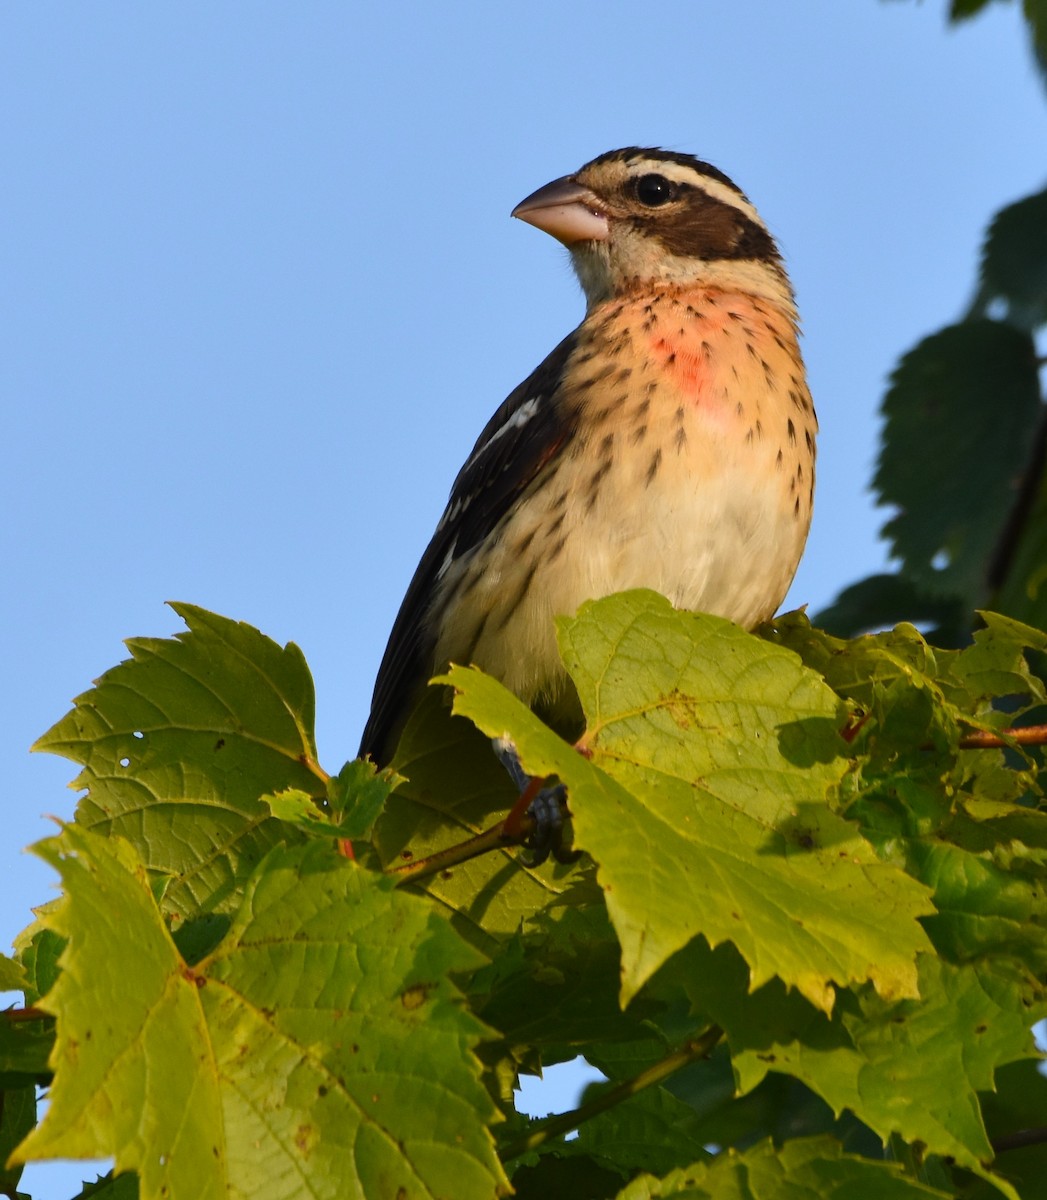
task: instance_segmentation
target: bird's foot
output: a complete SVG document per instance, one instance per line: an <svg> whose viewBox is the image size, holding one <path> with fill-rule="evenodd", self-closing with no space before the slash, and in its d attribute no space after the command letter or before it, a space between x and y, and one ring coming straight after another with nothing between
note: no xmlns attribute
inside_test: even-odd
<svg viewBox="0 0 1047 1200"><path fill-rule="evenodd" d="M580 853L563 847L564 818L567 814L567 796L565 787L561 782L544 786L537 780L529 777L523 769L511 738L492 738L492 745L496 755L521 793L520 799L506 820L505 829L512 834L524 814L534 821L534 829L523 843L532 851L531 861L527 865L533 867L540 865L551 856L561 863L572 863L580 857Z"/></svg>

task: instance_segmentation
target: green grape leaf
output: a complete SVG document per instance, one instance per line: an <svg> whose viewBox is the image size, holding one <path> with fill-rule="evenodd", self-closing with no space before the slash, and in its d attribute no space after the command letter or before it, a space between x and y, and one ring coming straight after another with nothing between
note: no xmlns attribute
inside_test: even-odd
<svg viewBox="0 0 1047 1200"><path fill-rule="evenodd" d="M514 1052L523 1055L538 1049L570 1047L574 1052L584 1052L592 1043L603 1044L638 1037L649 1008L641 997L623 1014L617 999L620 970L620 949L603 903L541 914L502 946L496 958L473 977L470 988L478 1017L501 1033Z"/></svg>
<svg viewBox="0 0 1047 1200"><path fill-rule="evenodd" d="M895 867L881 862L854 827L831 812L826 799L848 765L837 730L846 719L838 698L793 655L714 617L678 612L655 593L634 592L584 605L575 619L560 623L562 651L586 712L585 757L571 750L500 685L473 669L455 667L441 680L456 687L455 711L467 715L491 737L510 733L530 774L559 776L568 788L577 843L592 854L622 948L622 999L627 1002L667 958L700 933L714 944L733 940L749 963L753 988L777 975L827 1011L833 1006L833 987L871 979L884 995L915 995L915 954L931 945L916 918L932 911L927 890Z"/></svg>
<svg viewBox="0 0 1047 1200"><path fill-rule="evenodd" d="M17 961L5 955L0 954L0 991L24 991L28 982L23 966Z"/></svg>
<svg viewBox="0 0 1047 1200"><path fill-rule="evenodd" d="M846 1110L837 1117L826 1102L797 1078L770 1072L757 1087L745 1094L737 1094L727 1046L722 1046L722 1058L718 1064L715 1058L691 1066L668 1081L669 1091L696 1109L700 1118L699 1132L703 1143L726 1147L748 1146L761 1137L770 1135L778 1144L791 1138L824 1135L832 1135L847 1152L879 1159L883 1154L883 1143L863 1122Z"/></svg>
<svg viewBox="0 0 1047 1200"><path fill-rule="evenodd" d="M17 1150L17 1159L115 1156L117 1171L137 1170L144 1200L170 1195L207 1199L235 1193L254 1197L369 1195L487 1200L506 1186L486 1125L497 1117L472 1050L487 1031L463 1007L449 976L481 962L425 901L397 892L390 880L364 872L320 843L273 850L252 876L228 934L211 956L192 968L181 958L162 921L143 866L128 843L71 826L35 849L61 873L67 897L48 922L69 939L58 982L40 1004L61 1017L52 1062L56 1073L46 1117ZM112 962L134 962L134 971L113 972Z"/></svg>
<svg viewBox="0 0 1047 1200"><path fill-rule="evenodd" d="M950 21L957 22L972 17L977 14L991 2L991 0L951 0L950 9Z"/></svg>
<svg viewBox="0 0 1047 1200"><path fill-rule="evenodd" d="M983 1096L982 1105L987 1128L992 1137L1038 1128L1047 1128L1047 1080L1041 1068L1041 1060L1027 1058L1001 1067L996 1073L994 1089Z"/></svg>
<svg viewBox="0 0 1047 1200"><path fill-rule="evenodd" d="M769 639L796 652L807 666L816 671L837 694L854 703L874 718L878 738L887 742L887 753L913 749L929 739L942 751L956 741L960 714L955 705L948 704L938 676L937 652L912 625L903 624L877 635L866 635L849 642L812 627L802 612L781 615L765 631Z"/></svg>
<svg viewBox="0 0 1047 1200"><path fill-rule="evenodd" d="M928 596L960 596L968 609L985 604L989 564L1015 501L1021 466L1027 461L1041 407L1035 347L1029 335L1001 322L979 319L952 326L928 337L902 358L884 400L885 432L874 486L882 503L898 510L883 528L906 574ZM928 447L949 446L949 453L928 453Z"/></svg>
<svg viewBox="0 0 1047 1200"><path fill-rule="evenodd" d="M306 793L295 789L289 789L274 795L266 795L261 798L275 818L288 823L309 835L330 838L346 836L338 824L328 818L324 809L319 807L315 799Z"/></svg>
<svg viewBox="0 0 1047 1200"><path fill-rule="evenodd" d="M667 968L672 979L684 982L696 1008L725 1028L740 1092L749 1093L772 1071L795 1076L823 1098L837 1115L847 1108L885 1141L897 1132L909 1142L922 1142L930 1153L951 1157L970 1170L981 1171L992 1154L981 1117L977 1093L992 1088L995 1068L1036 1054L1030 1026L1046 1010L1041 988L1000 960L987 967L953 966L932 955L920 956L920 998L888 1001L867 989L845 996L830 1019L797 995L788 995L777 980L746 996L744 965L728 946L711 952L697 944Z"/></svg>
<svg viewBox="0 0 1047 1200"><path fill-rule="evenodd" d="M788 1140L779 1150L768 1140L740 1153L732 1150L717 1157L713 1163L698 1162L657 1179L649 1175L640 1176L618 1194L617 1200L836 1200L843 1197L859 1197L863 1200L945 1200L947 1194L903 1176L900 1164L874 1161L846 1154L832 1138L823 1137Z"/></svg>
<svg viewBox="0 0 1047 1200"><path fill-rule="evenodd" d="M958 964L993 953L1014 956L1036 975L1047 969L1047 813L1028 807L1027 799L1040 793L1032 771L1018 767L1018 751L960 749L960 737L972 729L997 730L1044 700L1043 682L1029 669L1029 652L1042 653L1047 647L1046 633L997 614L983 613L984 626L961 652L930 648L911 626L845 643L809 627L802 616L791 614L775 622L772 637L796 650L842 694L862 705L870 719L857 743L866 756L855 784L863 789L849 813L864 820L866 833L905 865L907 871L933 890L935 912L922 921L940 953Z"/></svg>
<svg viewBox="0 0 1047 1200"><path fill-rule="evenodd" d="M9 1014L0 1013L0 1073L6 1076L26 1076L26 1081L49 1075L49 1057L55 1038L53 1023L46 1019L26 1021L12 1021Z"/></svg>
<svg viewBox="0 0 1047 1200"><path fill-rule="evenodd" d="M1006 615L984 611L978 613L985 625L974 632L972 644L955 653L938 653L943 667L943 683L957 702L967 702L973 710L992 709L997 699L1015 697L1026 699L1031 703L1042 703L1047 697L1042 679L1031 671L1027 659L1028 650L1047 652L1047 633ZM1000 723L1006 718L1013 719L1014 709L1007 714L996 714ZM959 690L956 696L949 687Z"/></svg>
<svg viewBox="0 0 1047 1200"><path fill-rule="evenodd" d="M994 850L969 849L954 842L968 830L972 839L991 836L962 821L953 823L938 839L913 839L907 846L907 859L914 874L934 889L936 914L924 923L940 954L956 964L994 955L1008 955L1018 960L1035 976L1047 974L1047 876L1042 863L1024 862L1025 870L1007 869L1016 861L1028 858L1025 845L1001 841ZM1025 820L1047 828L1047 814L1024 809Z"/></svg>
<svg viewBox="0 0 1047 1200"><path fill-rule="evenodd" d="M1011 547L998 589L991 601L995 607L1038 628L1047 628L1047 471L1041 476L1028 501L1021 527Z"/></svg>
<svg viewBox="0 0 1047 1200"><path fill-rule="evenodd" d="M90 1183L85 1183L81 1191L75 1200L138 1200L140 1195L137 1176L130 1171L116 1176L111 1172Z"/></svg>
<svg viewBox="0 0 1047 1200"><path fill-rule="evenodd" d="M485 738L468 721L451 715L449 689L432 686L411 716L391 766L404 780L389 798L373 834L379 860L387 869L417 860L462 841L503 820L517 799L517 791ZM486 954L499 954L503 940L514 935L522 920L544 909L562 893L577 886L578 869L549 862L536 869L525 865L527 856L517 846L478 857L424 880L423 889L455 915L458 930Z"/></svg>
<svg viewBox="0 0 1047 1200"><path fill-rule="evenodd" d="M178 920L206 911L226 911L237 903L236 889L273 844L302 835L271 818L260 796L291 788L323 796L326 788L315 764L313 684L298 647L277 645L255 629L186 604L172 605L189 629L171 639L133 639L127 643L133 657L104 674L92 690L77 698L74 709L37 742L34 748L62 755L84 765L73 786L88 789L77 808L77 821L86 828L129 839L151 871L174 876L164 898L164 911Z"/></svg>
<svg viewBox="0 0 1047 1200"><path fill-rule="evenodd" d="M59 974L58 962L65 941L44 926L43 922L53 907L59 903L53 900L35 909L36 918L16 939L16 946L26 979L24 987L26 1004L33 1005L52 987Z"/></svg>
<svg viewBox="0 0 1047 1200"><path fill-rule="evenodd" d="M339 838L353 840L367 838L392 789L404 780L391 771L377 772L372 763L362 760L354 760L345 765L339 775L329 780L326 797L320 798L292 788L273 795L261 797L274 817L313 837Z"/></svg>
<svg viewBox="0 0 1047 1200"><path fill-rule="evenodd" d="M639 1170L657 1174L667 1172L680 1163L702 1158L705 1152L699 1137L700 1121L692 1109L663 1088L655 1087L645 1090L582 1124L575 1139L557 1146L550 1152L564 1156L582 1155L608 1169L617 1170L623 1178L628 1178ZM598 1088L590 1088L586 1094L586 1102L598 1095Z"/></svg>
<svg viewBox="0 0 1047 1200"><path fill-rule="evenodd" d="M586 1200L614 1200L622 1184L622 1177L619 1172L606 1169L593 1160L583 1156L564 1158L546 1155L533 1165L522 1165L512 1174L516 1200L551 1200L562 1197L582 1197Z"/></svg>
<svg viewBox="0 0 1047 1200"><path fill-rule="evenodd" d="M15 1159L115 1156L118 1170L141 1169L145 1197L159 1196L161 1187L170 1184L175 1194L196 1194L203 1200L220 1195L213 1173L222 1162L220 1097L214 1087L199 1086L208 1064L208 1037L193 983L183 976L182 964L163 925L145 873L129 844L120 839L106 840L70 825L60 836L36 845L35 851L58 870L69 895L46 919L50 929L71 940L62 956L60 977L39 1005L62 1019L51 1062L56 1074L47 1115L16 1151ZM134 972L113 970L113 962L134 962Z"/></svg>
<svg viewBox="0 0 1047 1200"><path fill-rule="evenodd" d="M1047 1081L1038 1061L1028 1059L1001 1067L995 1074L995 1091L984 1093L981 1097L982 1108L988 1134L995 1145L1000 1144L1001 1150L993 1165L995 1171L1010 1181L1024 1200L1045 1200L1047 1196L1047 1144L1030 1139L1028 1144L1022 1144L1029 1131L1047 1128ZM976 1194L979 1200L989 1194L984 1185Z"/></svg>
<svg viewBox="0 0 1047 1200"><path fill-rule="evenodd" d="M982 301L997 297L1007 301L1009 323L1031 330L1047 320L1047 189L1005 207L996 214L986 236L981 265Z"/></svg>
<svg viewBox="0 0 1047 1200"><path fill-rule="evenodd" d="M356 839L368 838L392 790L404 781L400 776L388 769L377 771L371 762L355 760L346 764L338 774L329 781L327 799L330 812L337 820L341 836Z"/></svg>
<svg viewBox="0 0 1047 1200"><path fill-rule="evenodd" d="M961 650L946 650L931 646L914 626L902 624L891 630L846 641L812 627L803 613L787 613L763 629L769 639L796 652L807 666L819 673L838 694L859 706L872 719L878 746L865 748L867 753L874 749L882 757L928 749L929 742L938 753L929 769L939 781L948 774L958 756L960 735L973 729L998 730L1044 699L1044 683L1029 668L1028 652L1047 650L1047 634L996 613L981 613L985 626L974 633L973 642ZM909 760L902 763L906 772L924 764Z"/></svg>
<svg viewBox="0 0 1047 1200"><path fill-rule="evenodd" d="M18 1163L8 1164L8 1159L13 1150L25 1137L36 1123L36 1086L32 1082L19 1086L4 1086L0 1094L0 1195L14 1197L22 1172L22 1165Z"/></svg>
<svg viewBox="0 0 1047 1200"><path fill-rule="evenodd" d="M882 573L868 577L843 589L830 606L818 613L814 619L815 625L833 635L846 637L889 627L903 621L919 622L932 626L928 638L937 645L950 644L966 633L969 626L969 614L957 597L924 594L914 581L902 575Z"/></svg>

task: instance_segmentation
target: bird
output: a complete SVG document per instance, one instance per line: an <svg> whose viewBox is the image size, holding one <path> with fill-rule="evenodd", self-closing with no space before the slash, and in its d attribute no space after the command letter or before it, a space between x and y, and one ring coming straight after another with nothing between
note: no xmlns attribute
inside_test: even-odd
<svg viewBox="0 0 1047 1200"><path fill-rule="evenodd" d="M579 702L556 649L555 617L574 614L584 601L639 587L660 591L677 608L715 613L749 629L772 617L786 594L804 549L812 515L817 420L802 359L795 296L775 239L745 193L717 167L683 152L633 146L607 152L528 195L510 214L566 245L587 303L582 321L496 409L455 478L446 507L406 591L381 662L359 751L380 766L390 763L408 717L431 677L453 663L476 664L560 729L581 733Z"/></svg>

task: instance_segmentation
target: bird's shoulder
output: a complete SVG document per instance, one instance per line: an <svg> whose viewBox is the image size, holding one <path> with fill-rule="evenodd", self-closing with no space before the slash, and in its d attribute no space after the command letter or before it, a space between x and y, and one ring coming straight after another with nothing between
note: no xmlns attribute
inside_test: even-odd
<svg viewBox="0 0 1047 1200"><path fill-rule="evenodd" d="M513 501L557 451L571 431L572 415L559 401L568 364L579 342L579 330L575 330L549 354L545 360L508 395L486 424L455 480L437 531L453 528L457 554L465 553L485 537L503 517Z"/></svg>
<svg viewBox="0 0 1047 1200"><path fill-rule="evenodd" d="M545 465L554 459L571 433L571 417L557 401L570 359L578 344L578 329L563 340L523 382L517 386L491 416L454 481L449 499L432 538L417 567L396 618L376 681L371 709L358 753L371 755L379 764L390 760L404 720L433 671L443 665L434 662L437 616L431 611L439 593L439 583L457 560L473 551L494 530Z"/></svg>

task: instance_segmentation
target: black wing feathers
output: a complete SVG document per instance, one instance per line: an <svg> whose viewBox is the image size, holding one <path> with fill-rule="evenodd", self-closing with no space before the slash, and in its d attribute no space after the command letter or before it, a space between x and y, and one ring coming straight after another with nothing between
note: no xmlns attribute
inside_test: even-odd
<svg viewBox="0 0 1047 1200"><path fill-rule="evenodd" d="M380 766L390 761L404 723L430 676L443 665L434 662L436 638L427 617L443 564L469 553L492 532L546 463L556 456L571 431L561 406L553 402L568 360L577 342L577 332L568 336L507 398L491 417L454 482L448 504L435 533L421 559L396 617L376 681L370 714L363 733L359 755L370 755Z"/></svg>

